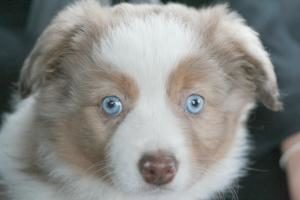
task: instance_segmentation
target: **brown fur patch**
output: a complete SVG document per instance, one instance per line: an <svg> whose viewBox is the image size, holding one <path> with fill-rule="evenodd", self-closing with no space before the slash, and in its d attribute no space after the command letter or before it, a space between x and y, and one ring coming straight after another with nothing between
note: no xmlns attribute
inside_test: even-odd
<svg viewBox="0 0 300 200"><path fill-rule="evenodd" d="M193 55L180 63L175 71L171 74L168 85L168 95L175 105L177 114L183 121L193 157L195 170L201 169L205 171L212 165L226 157L227 153L232 148L232 143L235 139L237 129L240 125L243 113L248 105L254 102L257 97L270 108L276 110L280 104L278 100L276 81L273 77L274 73L270 71L271 65L267 56L253 31L244 26L242 21L236 13L230 12L223 6L206 9L200 12L198 18L200 21L198 26L200 47L199 52ZM198 94L204 97L205 101L205 106L203 111L196 116L185 113L183 109L186 98L192 94ZM244 33L246 37L242 38L234 33L237 32ZM259 52L256 56L250 48L255 48Z"/></svg>
<svg viewBox="0 0 300 200"><path fill-rule="evenodd" d="M105 9L101 8L99 4L95 1L89 1L89 3L82 1L78 1L78 2L59 14L45 30L38 40L34 48L24 63L21 73L19 83L19 88L20 96L24 98L35 92L46 84L55 76L60 73L60 64L67 55L73 54L83 49L91 49L93 43L98 39L104 29L103 27L106 23Z"/></svg>
<svg viewBox="0 0 300 200"><path fill-rule="evenodd" d="M205 55L193 57L187 59L180 63L176 69L171 75L168 84L168 96L175 106L176 114L182 119L184 128L186 130L185 134L192 152L195 170L199 172L199 169L206 170L212 165L216 163L224 157L231 147L232 142L234 139L239 117L242 113L234 112L228 112L225 103L228 96L227 92L230 90L230 83L226 78L224 74L218 70L218 66L215 63L205 59ZM198 94L204 97L205 101L205 106L203 111L197 115L190 115L183 110L185 99L192 94Z"/></svg>
<svg viewBox="0 0 300 200"><path fill-rule="evenodd" d="M57 87L55 90L56 94L52 93L50 88L43 93L40 98L39 111L42 113L47 113L51 112L51 116L43 114L40 119L47 119L40 122L46 127L50 125L49 133L51 136L51 140L59 156L64 160L70 163L80 172L84 174L95 175L99 176L106 180L109 180L109 167L107 164L107 157L106 148L110 143L110 139L113 135L115 130L125 117L128 112L132 109L138 97L138 89L133 80L129 77L118 72L96 68L93 70L87 70L82 74L80 80L74 78L68 84L70 84L69 88L73 91L71 96L65 96ZM119 116L112 118L108 116L102 111L101 104L102 99L106 96L112 95L118 96L121 100L123 104L123 111ZM58 100L61 101L61 105L70 105L69 110L53 112L53 108ZM45 101L50 103L45 107ZM53 100L49 102L50 95Z"/></svg>

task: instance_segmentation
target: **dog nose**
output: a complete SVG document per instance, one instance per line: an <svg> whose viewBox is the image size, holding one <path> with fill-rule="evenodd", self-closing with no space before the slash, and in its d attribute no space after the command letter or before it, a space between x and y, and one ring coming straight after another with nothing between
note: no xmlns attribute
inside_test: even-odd
<svg viewBox="0 0 300 200"><path fill-rule="evenodd" d="M177 172L178 163L174 156L172 156L165 154L159 153L157 154L145 154L141 159L139 162L139 169L145 181L150 184L160 186L160 185L164 185L170 183L174 178Z"/></svg>

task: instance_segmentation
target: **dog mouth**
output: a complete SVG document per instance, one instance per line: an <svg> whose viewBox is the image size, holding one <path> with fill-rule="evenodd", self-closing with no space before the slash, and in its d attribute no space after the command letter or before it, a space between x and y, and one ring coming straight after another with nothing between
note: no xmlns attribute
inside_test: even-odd
<svg viewBox="0 0 300 200"><path fill-rule="evenodd" d="M111 187L112 187L116 190L120 191L125 194L127 195L140 196L160 196L171 195L176 193L185 191L186 190L193 185L192 183L186 184L186 183L182 185L176 180L172 180L172 181L166 184L161 184L161 180L156 180L158 181L156 182L160 184L152 184L148 183L142 178L141 178L136 181L135 181L133 177L132 181L129 176L125 184L124 184L120 182L112 181Z"/></svg>
<svg viewBox="0 0 300 200"><path fill-rule="evenodd" d="M147 184L147 185L142 186L135 191L130 191L132 192L127 191L126 193L140 196L142 195L149 196L162 196L174 193L174 192L178 192L175 188L169 185L157 186Z"/></svg>
<svg viewBox="0 0 300 200"><path fill-rule="evenodd" d="M122 183L114 181L112 181L109 185L117 190L121 191L127 194L140 196L141 195L151 196L156 195L165 195L176 192L180 191L178 190L180 189L175 186L175 181L170 181L172 182L165 184L161 183L165 181L160 178L154 181L156 184L152 184L148 183L144 180L141 180L137 182L133 181L132 185L130 184L131 180L128 176L127 183L128 184L123 185Z"/></svg>
<svg viewBox="0 0 300 200"><path fill-rule="evenodd" d="M148 195L163 195L175 192L177 191L173 188L165 185L166 186L153 186L151 185L149 186L139 193L142 193Z"/></svg>

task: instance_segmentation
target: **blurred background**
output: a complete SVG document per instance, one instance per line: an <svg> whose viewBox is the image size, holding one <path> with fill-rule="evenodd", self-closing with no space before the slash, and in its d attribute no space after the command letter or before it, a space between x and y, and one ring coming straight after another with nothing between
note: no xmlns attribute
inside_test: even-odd
<svg viewBox="0 0 300 200"><path fill-rule="evenodd" d="M239 12L247 19L247 23L260 33L264 45L270 53L273 62L276 67L276 71L279 75L279 84L284 100L286 111L282 113L275 114L259 106L250 118L249 125L254 146L251 156L251 165L248 170L250 174L237 184L237 196L231 193L229 199L236 198L244 200L289 200L287 189L286 174L279 168L278 163L281 154L280 147L280 143L289 135L300 130L300 91L299 87L300 79L300 10L300 0L192 0L178 0L178 1L195 7L211 5L221 2L229 2L231 7ZM73 0L0 0L0 114L7 112L11 109L10 103L10 98L16 88L16 83L18 79L20 69L24 60L29 53L38 37L56 13ZM120 1L116 0L101 0L102 5L118 4ZM145 0L142 2L157 3L157 0ZM132 0L133 3L139 3L139 0ZM0 126L2 121L1 117Z"/></svg>

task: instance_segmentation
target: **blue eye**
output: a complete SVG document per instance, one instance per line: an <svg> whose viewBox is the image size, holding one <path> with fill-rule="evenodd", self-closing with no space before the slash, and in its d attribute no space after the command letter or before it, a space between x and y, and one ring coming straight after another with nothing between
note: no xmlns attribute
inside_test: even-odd
<svg viewBox="0 0 300 200"><path fill-rule="evenodd" d="M190 113L195 115L196 114L200 113L203 109L204 105L204 98L202 96L195 94L193 94L189 96L186 100L185 104L185 108L186 112Z"/></svg>
<svg viewBox="0 0 300 200"><path fill-rule="evenodd" d="M110 116L110 117L114 117L121 113L122 111L122 103L118 97L114 96L106 96L102 101L102 105L101 103L102 108L106 114Z"/></svg>

